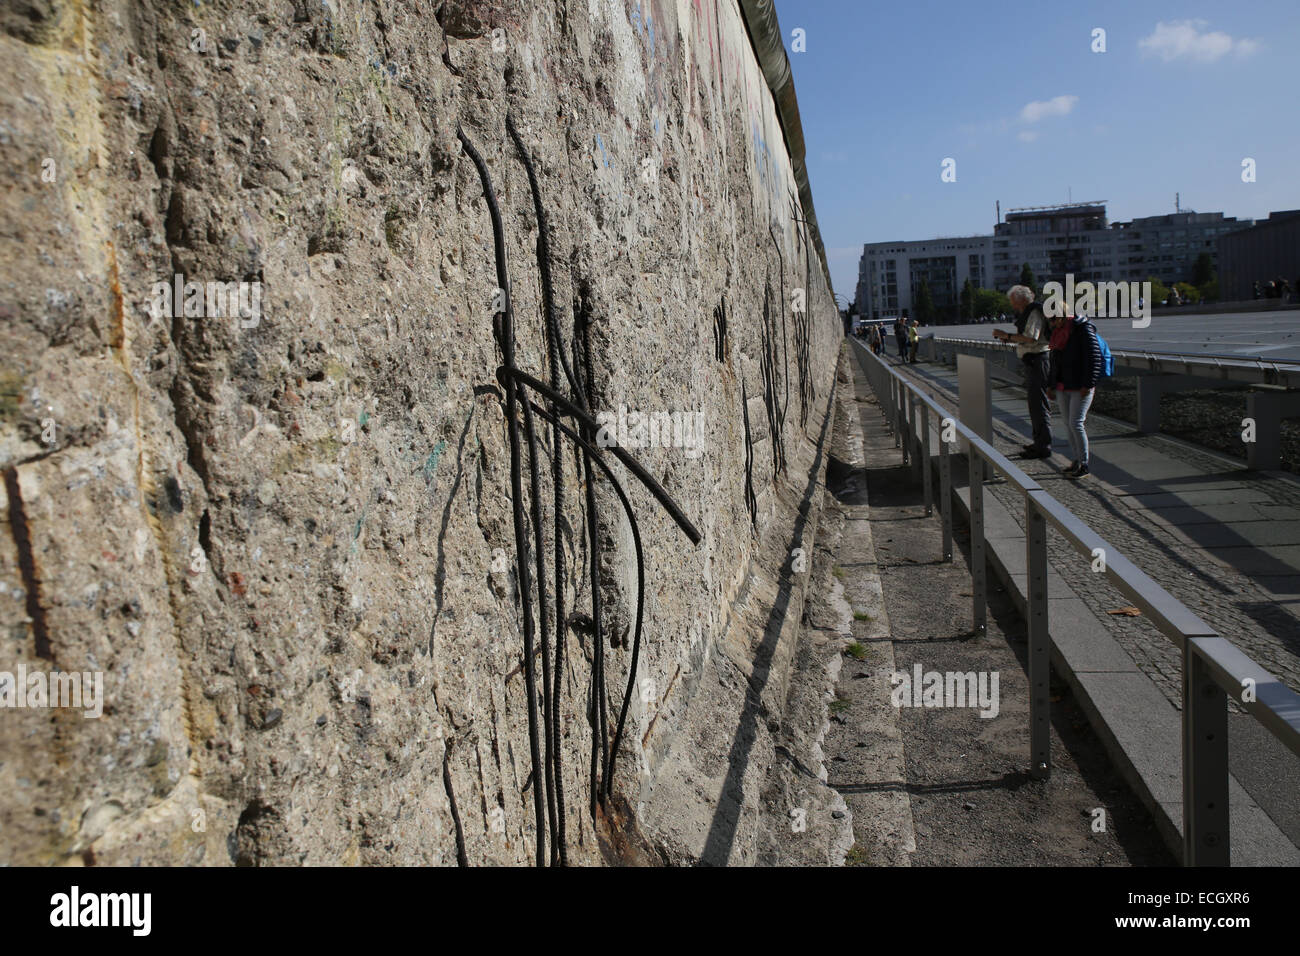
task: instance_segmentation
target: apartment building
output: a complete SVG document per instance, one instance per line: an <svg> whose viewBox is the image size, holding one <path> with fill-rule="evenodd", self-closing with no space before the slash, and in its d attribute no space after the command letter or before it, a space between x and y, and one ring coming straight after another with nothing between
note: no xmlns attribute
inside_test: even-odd
<svg viewBox="0 0 1300 956"><path fill-rule="evenodd" d="M927 281L938 315L956 319L961 289L968 278L977 287L988 287L993 280L990 270L991 235L895 242L865 243L860 263L857 296L858 311L864 318L877 319L913 313L914 301L922 283Z"/></svg>

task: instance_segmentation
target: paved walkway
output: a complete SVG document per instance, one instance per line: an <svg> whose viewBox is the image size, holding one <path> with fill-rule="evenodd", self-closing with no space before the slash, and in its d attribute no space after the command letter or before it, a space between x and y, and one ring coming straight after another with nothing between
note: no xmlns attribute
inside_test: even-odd
<svg viewBox="0 0 1300 956"><path fill-rule="evenodd" d="M1068 447L1059 421L1054 421L1057 453L1052 460L1023 462L1022 467L1053 495L1199 616L1293 689L1300 689L1300 483L1281 473L1257 473L1221 456L1163 436L1139 436L1125 423L1089 416L1093 476L1076 483L1063 478L1059 469L1068 463ZM1181 707L1181 660L1178 651L1145 618L1108 615L1129 603L1056 536L1048 535L1051 562L1174 707ZM1300 762L1242 712L1230 721L1233 772L1294 842L1300 840ZM1030 434L1022 388L994 388L995 445L1006 454L1014 451ZM956 373L946 366L924 363L906 368L944 404L956 408ZM1023 508L1015 489L990 485L990 490L1020 521Z"/></svg>

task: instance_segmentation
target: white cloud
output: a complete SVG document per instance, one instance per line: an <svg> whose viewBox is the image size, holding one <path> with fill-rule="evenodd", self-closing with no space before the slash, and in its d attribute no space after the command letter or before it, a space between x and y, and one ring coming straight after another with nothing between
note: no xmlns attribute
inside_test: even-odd
<svg viewBox="0 0 1300 956"><path fill-rule="evenodd" d="M1036 132L1027 130L1018 133L1018 138L1023 142L1032 142L1037 139L1038 135Z"/></svg>
<svg viewBox="0 0 1300 956"><path fill-rule="evenodd" d="M1158 56L1165 62L1185 58L1204 63L1214 62L1229 54L1234 54L1241 57L1252 55L1260 45L1254 40L1242 38L1236 39L1221 31L1204 31L1208 25L1205 20L1196 19L1167 22L1158 22L1152 33L1139 41L1138 46L1145 54Z"/></svg>
<svg viewBox="0 0 1300 956"><path fill-rule="evenodd" d="M1027 123L1034 123L1049 117L1069 115L1078 101L1078 96L1068 95L1061 95L1046 101L1035 101L1028 104L1021 110L1020 119Z"/></svg>

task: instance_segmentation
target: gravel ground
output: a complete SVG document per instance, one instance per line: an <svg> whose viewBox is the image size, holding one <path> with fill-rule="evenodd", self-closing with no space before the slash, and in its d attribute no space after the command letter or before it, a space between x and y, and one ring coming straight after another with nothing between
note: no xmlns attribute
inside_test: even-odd
<svg viewBox="0 0 1300 956"><path fill-rule="evenodd" d="M1246 415L1248 388L1225 388L1202 391L1162 394L1160 425L1162 432L1209 448L1242 461L1246 459L1245 446L1241 440L1242 420ZM1135 379L1110 379L1097 391L1092 408L1093 412L1136 424L1137 404ZM1281 469L1300 474L1300 419L1292 418L1282 420Z"/></svg>

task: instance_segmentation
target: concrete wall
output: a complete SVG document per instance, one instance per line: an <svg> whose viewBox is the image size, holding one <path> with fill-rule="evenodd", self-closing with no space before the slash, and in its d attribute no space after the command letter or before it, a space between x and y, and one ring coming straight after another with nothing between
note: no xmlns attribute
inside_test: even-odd
<svg viewBox="0 0 1300 956"><path fill-rule="evenodd" d="M694 547L644 487L617 464L646 546L644 642L612 799L593 817L589 809L593 638L580 616L567 627L557 712L569 860L688 859L703 852L699 830L673 831L679 802L715 806L719 793L656 788L693 727L735 725L698 684L710 653L751 654L734 603L755 574L775 580L788 532L815 470L841 332L824 270L811 248L779 121L735 0L593 0L565 5L455 2L35 0L0 13L0 146L6 187L0 200L0 470L0 670L103 672L105 707L98 719L70 709L0 708L0 863L519 863L532 861L535 829L505 392L498 382L493 235L479 173L457 143L457 125L482 154L499 198L516 323L517 365L548 381L535 217L526 171L505 130L509 112L534 160L548 223L556 312L566 350L588 325L596 410L703 413L702 449L631 449L703 535ZM594 520L584 505L578 455L564 442L561 534L568 565L559 587L570 614L591 614L587 522L598 520L608 707L616 717L627 677L637 574L628 522L603 476ZM260 292L260 312L242 319L159 309L157 285L247 281ZM551 429L539 422L544 549L552 549ZM808 312L790 311L798 288Z"/></svg>

